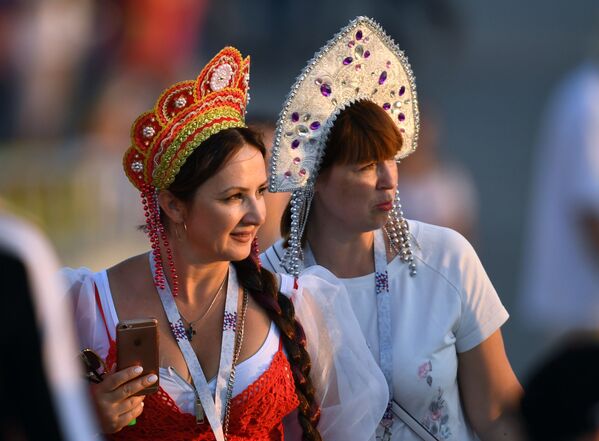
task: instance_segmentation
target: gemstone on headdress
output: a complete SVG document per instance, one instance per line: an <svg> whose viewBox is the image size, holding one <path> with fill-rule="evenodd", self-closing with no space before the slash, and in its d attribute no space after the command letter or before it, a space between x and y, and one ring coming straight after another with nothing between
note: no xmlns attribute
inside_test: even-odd
<svg viewBox="0 0 599 441"><path fill-rule="evenodd" d="M360 71L362 69L362 65L360 64L356 64L355 66L355 70L358 71Z"/></svg>
<svg viewBox="0 0 599 441"><path fill-rule="evenodd" d="M300 141L296 139L292 141L291 147L294 149L298 148L300 144Z"/></svg>
<svg viewBox="0 0 599 441"><path fill-rule="evenodd" d="M389 68L391 68L392 64L391 61L387 61L386 63L386 67Z"/></svg>
<svg viewBox="0 0 599 441"><path fill-rule="evenodd" d="M143 164L141 161L137 160L138 161L133 161L130 166L132 171L136 173L139 173L143 171Z"/></svg>
<svg viewBox="0 0 599 441"><path fill-rule="evenodd" d="M316 129L320 128L320 123L319 121L315 121L310 124L310 129L313 130L318 130Z"/></svg>
<svg viewBox="0 0 599 441"><path fill-rule="evenodd" d="M343 60L343 64L345 65L349 65L353 60L353 58L351 57L347 57Z"/></svg>
<svg viewBox="0 0 599 441"><path fill-rule="evenodd" d="M358 30L356 34L356 38L357 40L361 40L363 36L363 34L361 30Z"/></svg>
<svg viewBox="0 0 599 441"><path fill-rule="evenodd" d="M291 170L290 172L289 170L284 173L285 178L289 178L292 175Z"/></svg>
<svg viewBox="0 0 599 441"><path fill-rule="evenodd" d="M387 73L388 72L384 71L380 74L378 81L379 86L380 85L383 85L387 78Z"/></svg>
<svg viewBox="0 0 599 441"><path fill-rule="evenodd" d="M355 41L351 40L352 41L348 42L348 47L351 48L355 46Z"/></svg>
<svg viewBox="0 0 599 441"><path fill-rule="evenodd" d="M390 103L384 103L382 107L383 107L384 110L389 110L391 107Z"/></svg>
<svg viewBox="0 0 599 441"><path fill-rule="evenodd" d="M299 121L299 113L297 112L293 112L291 116L292 123L293 121L294 123Z"/></svg>
<svg viewBox="0 0 599 441"><path fill-rule="evenodd" d="M404 95L406 90L405 86L401 86L398 93L399 93L399 96L403 96Z"/></svg>
<svg viewBox="0 0 599 441"><path fill-rule="evenodd" d="M360 58L362 57L364 53L364 49L362 45L359 45L355 47L354 52L357 57Z"/></svg>
<svg viewBox="0 0 599 441"><path fill-rule="evenodd" d="M405 114L403 113L399 113L398 117L399 121L403 122L405 119Z"/></svg>
<svg viewBox="0 0 599 441"><path fill-rule="evenodd" d="M299 170L299 175L303 176L306 175L307 171L306 173L306 170L302 168L302 169Z"/></svg>
<svg viewBox="0 0 599 441"><path fill-rule="evenodd" d="M179 96L175 101L175 107L181 109L179 108L183 108L187 103L187 99L183 96Z"/></svg>
<svg viewBox="0 0 599 441"><path fill-rule="evenodd" d="M210 86L213 91L218 91L228 86L231 79L233 75L233 68L229 64L225 63L216 68L213 73L210 79Z"/></svg>
<svg viewBox="0 0 599 441"><path fill-rule="evenodd" d="M370 51L366 50L364 53L364 58L366 58L370 57Z"/></svg>
<svg viewBox="0 0 599 441"><path fill-rule="evenodd" d="M301 137L305 137L309 132L307 127L303 125L299 125L297 128L297 132Z"/></svg>
<svg viewBox="0 0 599 441"><path fill-rule="evenodd" d="M142 132L142 133L145 138L150 138L154 136L155 134L155 130L153 126L144 126Z"/></svg>
<svg viewBox="0 0 599 441"><path fill-rule="evenodd" d="M329 84L325 83L323 83L320 88L321 94L326 97L330 96L332 92L331 86Z"/></svg>
<svg viewBox="0 0 599 441"><path fill-rule="evenodd" d="M301 162L301 158L300 157L296 157L293 159L293 163L297 165L298 164Z"/></svg>

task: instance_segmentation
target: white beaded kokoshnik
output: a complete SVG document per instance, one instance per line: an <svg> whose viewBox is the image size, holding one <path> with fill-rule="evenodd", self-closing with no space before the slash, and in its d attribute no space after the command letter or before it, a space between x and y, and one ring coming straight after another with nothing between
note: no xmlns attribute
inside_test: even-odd
<svg viewBox="0 0 599 441"><path fill-rule="evenodd" d="M398 161L409 155L416 149L419 131L419 115L415 79L406 56L378 23L368 17L357 17L335 35L324 47L319 50L300 74L287 97L277 122L270 165L269 188L271 192L292 192L290 203L291 216L290 235L287 249L281 263L289 273L296 275L303 269L303 254L301 243L309 212L315 183L330 131L337 117L343 109L360 100L370 100L385 110L402 135L403 145L394 158ZM397 194L385 230L393 251L408 265L412 276L416 275L416 267L412 253L409 226L403 215Z"/></svg>

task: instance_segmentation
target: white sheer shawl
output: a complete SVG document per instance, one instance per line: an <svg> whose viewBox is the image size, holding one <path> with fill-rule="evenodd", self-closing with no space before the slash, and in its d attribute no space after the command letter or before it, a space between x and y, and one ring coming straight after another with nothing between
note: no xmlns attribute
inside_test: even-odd
<svg viewBox="0 0 599 441"><path fill-rule="evenodd" d="M286 275L280 275L282 293L292 298L296 314L306 333L308 349L312 362L311 377L316 389L317 399L321 407L321 416L318 428L324 441L362 441L373 440L376 429L384 413L388 400L388 387L385 379L370 351L351 307L345 287L325 267L313 266L303 271L298 280L298 289L293 289L293 277ZM285 440L301 440L301 431L295 411L285 421Z"/></svg>

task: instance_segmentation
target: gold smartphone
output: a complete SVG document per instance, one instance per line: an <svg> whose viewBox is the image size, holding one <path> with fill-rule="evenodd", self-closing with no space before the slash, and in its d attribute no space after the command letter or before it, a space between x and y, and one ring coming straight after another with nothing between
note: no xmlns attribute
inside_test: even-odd
<svg viewBox="0 0 599 441"><path fill-rule="evenodd" d="M159 361L157 319L153 318L125 320L118 323L116 332L117 354L117 370L121 370L129 367L138 365L143 367L143 375L147 375L154 372L159 378ZM145 395L157 392L159 387L159 380L134 395Z"/></svg>

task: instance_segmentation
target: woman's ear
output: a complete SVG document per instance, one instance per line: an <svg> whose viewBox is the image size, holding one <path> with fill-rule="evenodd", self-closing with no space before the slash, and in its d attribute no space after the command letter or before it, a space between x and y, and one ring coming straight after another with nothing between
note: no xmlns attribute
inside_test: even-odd
<svg viewBox="0 0 599 441"><path fill-rule="evenodd" d="M175 224L183 223L185 219L186 207L183 201L178 198L169 191L167 190L160 190L158 194L158 202L160 207L169 220Z"/></svg>

